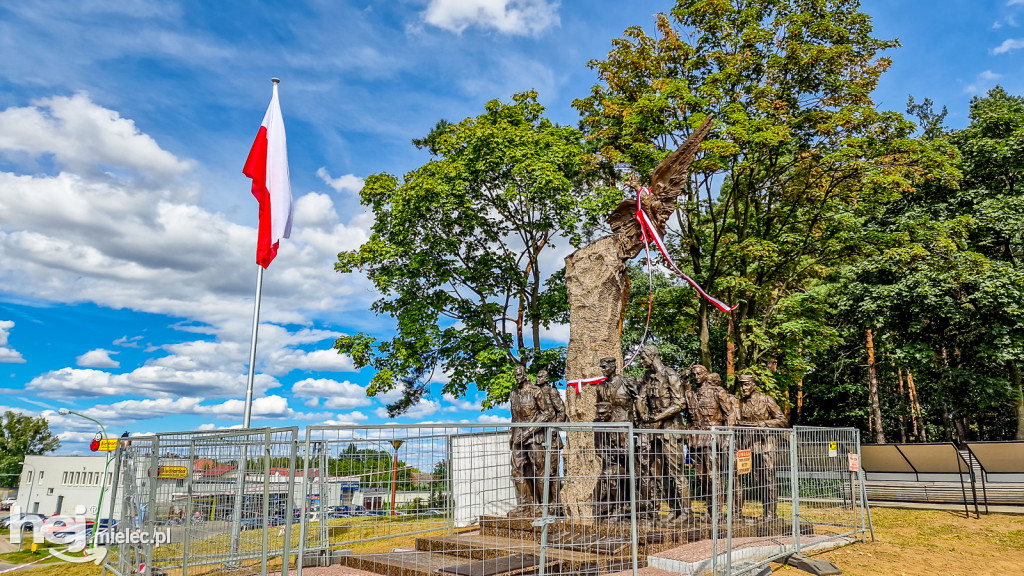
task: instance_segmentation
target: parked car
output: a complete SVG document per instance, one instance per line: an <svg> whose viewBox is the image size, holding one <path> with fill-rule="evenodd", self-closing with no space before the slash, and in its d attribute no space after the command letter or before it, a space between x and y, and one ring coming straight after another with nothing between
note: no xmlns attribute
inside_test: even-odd
<svg viewBox="0 0 1024 576"><path fill-rule="evenodd" d="M265 521L260 518L255 518L245 519L241 521L240 528L242 530L260 529L266 526L281 526L286 523L285 519L280 517L270 517Z"/></svg>
<svg viewBox="0 0 1024 576"><path fill-rule="evenodd" d="M29 530L31 531L42 525L46 518L44 515L35 513L29 513L27 514L21 514L22 530ZM9 529L11 520L14 516L8 516L0 519L0 529Z"/></svg>
<svg viewBox="0 0 1024 576"><path fill-rule="evenodd" d="M62 518L48 518L43 524L42 528L44 537L51 542L59 544L69 544L75 541L76 539L85 540L93 533L94 521L90 520L83 522L70 521Z"/></svg>

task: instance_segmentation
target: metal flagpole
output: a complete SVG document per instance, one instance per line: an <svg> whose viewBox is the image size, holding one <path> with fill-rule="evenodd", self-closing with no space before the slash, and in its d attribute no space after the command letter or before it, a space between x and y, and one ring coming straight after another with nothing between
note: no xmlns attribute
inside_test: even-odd
<svg viewBox="0 0 1024 576"><path fill-rule="evenodd" d="M243 428L249 428L251 419L254 383L254 375L256 352L258 328L260 306L264 268L258 265L258 274L254 306L252 332L246 395L244 413Z"/></svg>

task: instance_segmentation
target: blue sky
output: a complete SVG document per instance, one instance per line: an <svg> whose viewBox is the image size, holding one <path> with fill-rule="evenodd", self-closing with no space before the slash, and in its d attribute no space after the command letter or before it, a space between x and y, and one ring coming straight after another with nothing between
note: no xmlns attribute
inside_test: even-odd
<svg viewBox="0 0 1024 576"><path fill-rule="evenodd" d="M592 1L516 0L341 0L305 2L39 1L0 5L0 289L0 408L47 417L69 452L80 451L95 429L87 420L55 413L62 406L97 417L120 434L240 425L251 325L257 208L240 170L271 95L270 77L279 76L296 210L293 233L265 275L253 425L369 424L386 421L382 401L364 396L371 374L330 350L338 334L364 331L387 337L391 323L366 311L376 295L365 278L333 272L337 251L358 247L373 221L357 201L363 178L381 171L401 174L427 161L427 154L409 144L443 118L455 121L481 112L485 101L536 88L552 119L569 125L578 121L570 101L587 94L596 77L585 62L603 56L628 25L651 27L653 13L670 9L668 0ZM908 94L948 106L951 127L966 124L969 99L999 83L1015 94L1024 93L1024 1L870 1L863 3L880 37L900 37L904 47L887 54L895 61L875 96L881 108L903 110ZM453 399L434 394L397 421L503 421L508 410L479 411L479 398ZM565 342L565 327L546 334L549 343Z"/></svg>

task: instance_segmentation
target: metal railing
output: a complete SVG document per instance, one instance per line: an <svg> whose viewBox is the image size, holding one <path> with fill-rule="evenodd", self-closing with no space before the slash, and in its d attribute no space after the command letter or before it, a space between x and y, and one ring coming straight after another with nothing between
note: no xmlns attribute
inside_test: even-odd
<svg viewBox="0 0 1024 576"><path fill-rule="evenodd" d="M121 512L119 529L140 534L164 529L170 538L160 546L134 539L110 547L105 567L114 574L166 575L303 573L304 568L338 563L377 574L459 574L477 565L494 573L577 574L634 574L647 565L679 574L747 575L789 554L864 538L871 531L862 473L851 466L860 450L857 429L813 428L778 429L735 427L705 431L640 429L621 423L494 424L445 424L308 427L302 437L296 428L192 432L123 439L116 455L116 473L121 481L113 498Z"/></svg>

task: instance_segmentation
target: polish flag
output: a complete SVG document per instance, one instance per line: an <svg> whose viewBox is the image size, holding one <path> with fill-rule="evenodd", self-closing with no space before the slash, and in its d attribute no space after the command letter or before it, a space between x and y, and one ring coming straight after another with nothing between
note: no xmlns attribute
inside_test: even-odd
<svg viewBox="0 0 1024 576"><path fill-rule="evenodd" d="M277 254L280 238L289 238L292 224L292 198L287 155L285 130L278 99L278 82L275 78L272 99L244 166L243 173L252 180L252 192L259 203L259 216L257 254L257 263L264 268L268 267Z"/></svg>

